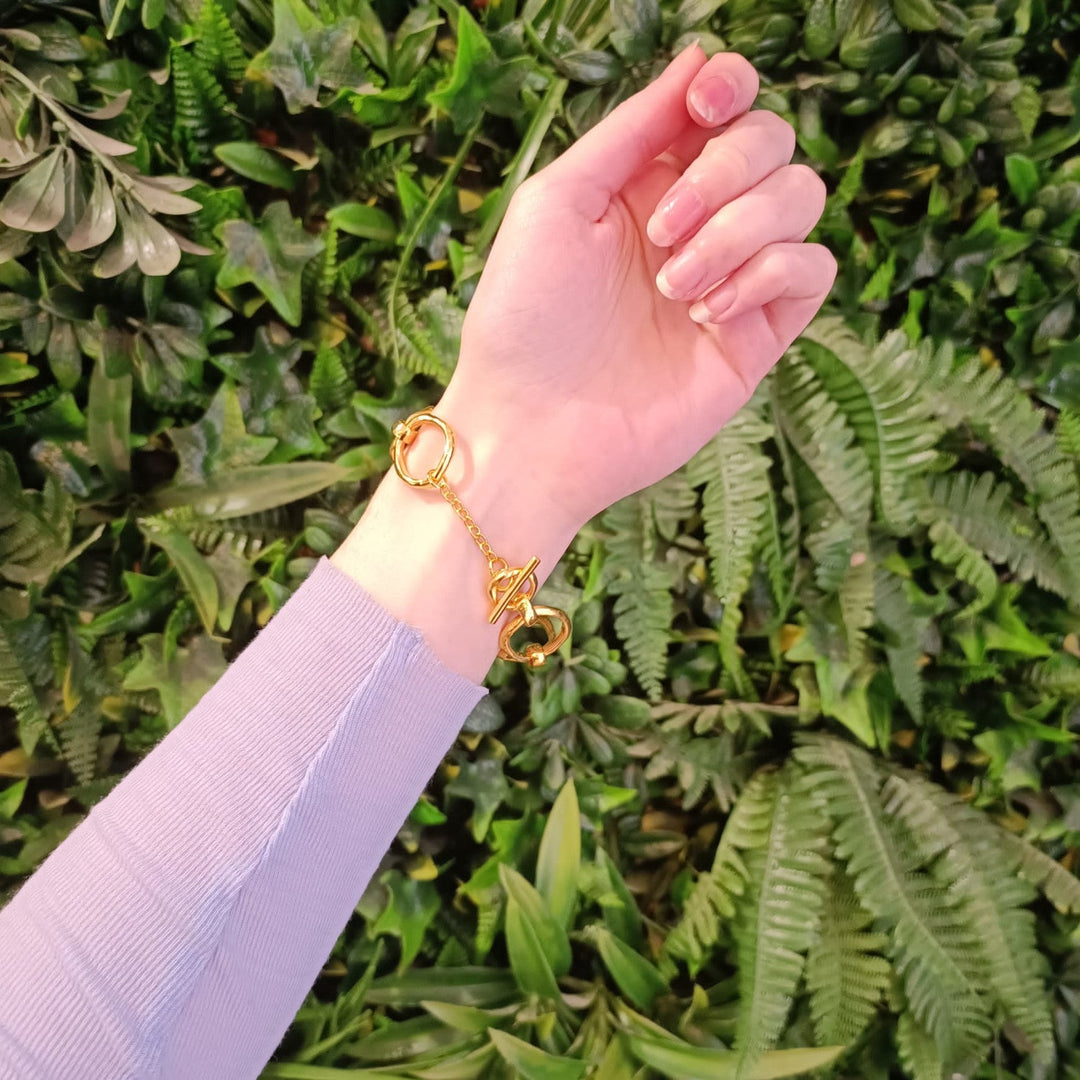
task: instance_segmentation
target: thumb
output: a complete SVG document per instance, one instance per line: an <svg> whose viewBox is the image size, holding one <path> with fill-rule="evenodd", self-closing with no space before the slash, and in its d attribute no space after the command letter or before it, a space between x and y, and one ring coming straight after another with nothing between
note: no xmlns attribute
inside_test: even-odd
<svg viewBox="0 0 1080 1080"><path fill-rule="evenodd" d="M707 60L705 53L696 42L676 57L653 83L626 100L576 142L545 170L550 178L575 189L573 196L575 207L596 221L604 214L611 200L640 168L664 151L686 127L688 121L687 92L695 76Z"/></svg>

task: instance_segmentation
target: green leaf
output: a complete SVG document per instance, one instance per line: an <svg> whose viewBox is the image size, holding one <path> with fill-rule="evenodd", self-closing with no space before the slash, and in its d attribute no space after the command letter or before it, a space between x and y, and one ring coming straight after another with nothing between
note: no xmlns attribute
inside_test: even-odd
<svg viewBox="0 0 1080 1080"><path fill-rule="evenodd" d="M219 144L212 150L216 157L235 173L263 184L289 191L293 190L296 180L294 171L279 156L253 142L231 142Z"/></svg>
<svg viewBox="0 0 1080 1080"><path fill-rule="evenodd" d="M397 227L392 218L384 211L376 207L354 202L346 202L333 207L326 215L328 224L349 234L363 238L393 243L397 236Z"/></svg>
<svg viewBox="0 0 1080 1080"><path fill-rule="evenodd" d="M154 511L187 506L199 516L221 520L261 512L305 498L347 477L347 471L332 462L309 461L247 467L216 475L201 484L167 486L156 491L148 500L148 507Z"/></svg>
<svg viewBox="0 0 1080 1080"><path fill-rule="evenodd" d="M386 933L399 937L401 941L401 954L398 966L399 974L407 969L418 954L425 934L442 906L438 890L432 882L418 881L406 876L399 871L391 870L378 880L389 889L390 901L376 920L370 924L370 934L375 935Z"/></svg>
<svg viewBox="0 0 1080 1080"><path fill-rule="evenodd" d="M581 843L580 811L572 778L567 781L552 807L540 845L536 873L536 890L546 902L554 918L565 927L570 927L577 893L577 884L580 871Z"/></svg>
<svg viewBox="0 0 1080 1080"><path fill-rule="evenodd" d="M908 29L925 32L937 30L942 19L934 0L892 0L893 9L900 24Z"/></svg>
<svg viewBox="0 0 1080 1080"><path fill-rule="evenodd" d="M0 820L11 821L21 805L29 778L23 778L0 791Z"/></svg>
<svg viewBox="0 0 1080 1080"><path fill-rule="evenodd" d="M445 786L446 794L467 799L475 804L471 822L471 828L474 839L479 842L486 836L495 813L503 803L510 789L504 773L502 763L494 759L488 758L463 764L458 775Z"/></svg>
<svg viewBox="0 0 1080 1080"><path fill-rule="evenodd" d="M517 905L548 960L552 971L557 977L569 972L572 959L570 945L566 932L537 890L515 869L502 862L499 866L499 878L510 900Z"/></svg>
<svg viewBox="0 0 1080 1080"><path fill-rule="evenodd" d="M301 297L301 277L304 266L323 251L323 239L309 235L292 216L286 203L278 200L268 206L258 226L239 220L225 222L219 229L225 252L225 258L217 274L217 284L224 289L247 283L254 284L286 321L292 325L299 325L302 316Z"/></svg>
<svg viewBox="0 0 1080 1080"><path fill-rule="evenodd" d="M108 375L108 358L105 346L96 361L90 380L87 410L87 441L95 462L107 480L116 488L125 490L130 484L130 461L132 378L130 374L112 376ZM110 337L106 331L106 343Z"/></svg>
<svg viewBox="0 0 1080 1080"><path fill-rule="evenodd" d="M588 1063L582 1060L549 1054L505 1032L492 1028L489 1032L489 1037L499 1053L516 1074L526 1080L580 1080L588 1067Z"/></svg>
<svg viewBox="0 0 1080 1080"><path fill-rule="evenodd" d="M335 18L330 26L324 26L316 15L300 0L273 0L274 35L268 47L252 59L248 69L248 76L264 76L280 90L290 113L298 113L317 104L320 86L360 88L364 82L364 67L355 53L356 19Z"/></svg>
<svg viewBox="0 0 1080 1080"><path fill-rule="evenodd" d="M511 973L501 968L466 967L439 967L438 978L433 978L430 970L419 968L394 975L377 978L372 982L365 999L368 1003L402 1007L417 1007L422 1000L435 1000L463 1006L474 1006L480 1008L496 1007L512 999L517 994Z"/></svg>
<svg viewBox="0 0 1080 1080"><path fill-rule="evenodd" d="M532 66L525 58L502 60L496 56L487 37L463 6L457 13L457 48L451 73L427 96L427 102L449 114L456 133L461 134L469 130L487 108L499 115L508 115L517 109L521 88Z"/></svg>
<svg viewBox="0 0 1080 1080"><path fill-rule="evenodd" d="M505 915L505 934L507 950L515 980L522 991L552 1001L559 1001L561 997L545 944L541 941L536 922L528 916L508 887ZM554 940L558 933L565 933L546 912L542 912L540 925L547 933L548 940ZM497 867L505 888L507 879L505 863ZM537 895L533 907L544 904ZM529 901L528 889L521 892ZM569 954L569 944L567 940L565 956ZM545 923L543 913L548 918Z"/></svg>
<svg viewBox="0 0 1080 1080"><path fill-rule="evenodd" d="M1009 186L1021 206L1028 206L1039 187L1039 178L1038 167L1030 158L1018 153L1006 155L1005 162L1005 171Z"/></svg>
<svg viewBox="0 0 1080 1080"><path fill-rule="evenodd" d="M0 222L11 228L37 233L49 231L57 227L64 215L66 194L64 171L65 155L72 152L58 148L46 155L12 185L0 204Z"/></svg>
<svg viewBox="0 0 1080 1080"><path fill-rule="evenodd" d="M170 650L167 657L165 637L159 633L140 637L142 652L140 660L128 673L123 682L124 689L156 692L160 697L167 727L174 728L224 673L226 665L221 645L207 636L201 634L183 645Z"/></svg>
<svg viewBox="0 0 1080 1080"><path fill-rule="evenodd" d="M608 971L623 994L638 1008L644 1010L650 1009L656 996L667 991L669 982L652 963L604 927L590 924L583 932L588 941L596 947Z"/></svg>
<svg viewBox="0 0 1080 1080"><path fill-rule="evenodd" d="M652 57L659 41L661 26L661 16L658 0L611 0L610 7L614 28L611 34L611 42L618 53L629 63L638 63Z"/></svg>
<svg viewBox="0 0 1080 1080"><path fill-rule="evenodd" d="M771 1080L805 1073L830 1065L846 1048L839 1046L777 1050L766 1053L743 1074L738 1071L739 1055L732 1051L708 1049L681 1042L647 1038L643 1036L630 1036L629 1041L631 1051L639 1060L674 1080Z"/></svg>
<svg viewBox="0 0 1080 1080"><path fill-rule="evenodd" d="M216 578L203 556L188 537L176 529L159 520L140 522L140 526L147 540L164 550L183 581L185 588L195 604L207 634L213 634L218 612L219 596Z"/></svg>

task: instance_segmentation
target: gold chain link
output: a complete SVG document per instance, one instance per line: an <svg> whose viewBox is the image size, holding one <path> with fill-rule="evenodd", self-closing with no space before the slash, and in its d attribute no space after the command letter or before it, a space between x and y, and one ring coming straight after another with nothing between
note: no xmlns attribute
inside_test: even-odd
<svg viewBox="0 0 1080 1080"><path fill-rule="evenodd" d="M506 560L496 555L488 541L458 496L450 487L443 476L434 484L439 490L446 501L462 520L468 529L474 540L487 559L490 571L494 574L497 566L502 569L507 569L509 565ZM434 471L427 475L432 476Z"/></svg>
<svg viewBox="0 0 1080 1080"><path fill-rule="evenodd" d="M513 609L514 617L502 627L499 638L499 657L538 667L568 639L571 628L569 616L559 609L533 604L530 600L537 590L535 571L540 559L534 557L521 567L513 567L495 552L464 504L444 478L455 447L455 436L449 424L425 409L394 425L391 454L395 470L402 480L414 487L435 487L465 525L488 562L490 578L488 593L493 605L488 621L493 622L505 611ZM444 447L439 463L423 477L412 476L405 466L405 450L415 439L421 426L426 423L437 426L444 434ZM523 653L513 648L510 639L523 626L537 626L545 632L548 640L542 644L529 642ZM552 619L559 620L558 629Z"/></svg>

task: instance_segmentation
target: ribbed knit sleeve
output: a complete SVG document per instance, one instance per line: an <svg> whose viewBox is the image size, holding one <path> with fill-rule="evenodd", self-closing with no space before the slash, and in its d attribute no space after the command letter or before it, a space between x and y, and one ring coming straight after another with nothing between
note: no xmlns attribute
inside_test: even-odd
<svg viewBox="0 0 1080 1080"><path fill-rule="evenodd" d="M14 1080L244 1080L258 1076L289 1025L393 838L485 689L441 664L418 629L395 619L352 579L325 560L182 722L98 804L0 912L0 1079Z"/></svg>

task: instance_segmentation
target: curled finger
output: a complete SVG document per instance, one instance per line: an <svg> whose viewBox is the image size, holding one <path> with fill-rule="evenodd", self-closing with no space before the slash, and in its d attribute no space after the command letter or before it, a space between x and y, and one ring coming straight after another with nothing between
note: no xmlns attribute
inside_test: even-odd
<svg viewBox="0 0 1080 1080"><path fill-rule="evenodd" d="M781 299L822 301L831 289L836 273L836 260L830 251L821 244L789 243L774 243L765 247L735 271L720 285L690 308L690 317L697 323L722 323Z"/></svg>

